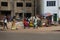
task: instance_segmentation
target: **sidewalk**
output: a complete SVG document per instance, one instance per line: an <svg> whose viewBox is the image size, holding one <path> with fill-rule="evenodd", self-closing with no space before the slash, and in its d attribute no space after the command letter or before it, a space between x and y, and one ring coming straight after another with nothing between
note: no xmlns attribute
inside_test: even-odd
<svg viewBox="0 0 60 40"><path fill-rule="evenodd" d="M9 30L8 28L7 32L29 32L27 33L36 32L34 33L41 32L49 32L53 31L60 30L60 26L56 26L46 27L41 27L37 29L33 29L33 27L32 27L28 29L29 28L24 29L22 23L23 22L18 22L17 25L18 30L11 30L11 23L8 23ZM1 30L3 28L1 27L0 27Z"/></svg>

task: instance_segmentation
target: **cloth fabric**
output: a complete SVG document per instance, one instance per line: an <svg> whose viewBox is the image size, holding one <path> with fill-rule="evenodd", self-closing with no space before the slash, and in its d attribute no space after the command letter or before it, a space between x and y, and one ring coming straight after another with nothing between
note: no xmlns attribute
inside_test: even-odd
<svg viewBox="0 0 60 40"><path fill-rule="evenodd" d="M12 30L17 28L16 25L16 23L14 22L12 22L12 27L11 28Z"/></svg>
<svg viewBox="0 0 60 40"><path fill-rule="evenodd" d="M27 27L29 25L28 21L24 20L24 22L23 22L25 27Z"/></svg>
<svg viewBox="0 0 60 40"><path fill-rule="evenodd" d="M34 26L32 21L30 21L29 24L30 27L33 27Z"/></svg>
<svg viewBox="0 0 60 40"><path fill-rule="evenodd" d="M7 19L4 19L4 23L7 23Z"/></svg>

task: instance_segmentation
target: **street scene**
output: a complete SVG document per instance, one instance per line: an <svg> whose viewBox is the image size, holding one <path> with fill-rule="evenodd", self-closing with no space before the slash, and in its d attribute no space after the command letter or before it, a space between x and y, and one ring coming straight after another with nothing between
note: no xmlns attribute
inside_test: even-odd
<svg viewBox="0 0 60 40"><path fill-rule="evenodd" d="M0 0L0 40L60 40L60 37L59 39L60 35L60 0Z"/></svg>
<svg viewBox="0 0 60 40"><path fill-rule="evenodd" d="M28 29L33 28L34 29L38 29L42 27L50 27L59 26L60 24L60 9L59 11L60 7L60 5L59 7L60 3L60 1L58 0L59 1L56 0L52 1L44 0L46 1L42 0L41 1L39 0L7 0L9 1L5 0L0 0L0 23L1 29L2 31L13 30L19 30L20 26L22 29ZM58 6L57 4L58 4L59 4Z"/></svg>

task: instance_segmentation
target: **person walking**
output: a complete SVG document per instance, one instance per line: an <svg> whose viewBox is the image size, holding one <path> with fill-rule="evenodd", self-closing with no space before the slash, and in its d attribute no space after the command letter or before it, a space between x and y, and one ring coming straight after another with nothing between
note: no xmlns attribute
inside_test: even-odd
<svg viewBox="0 0 60 40"><path fill-rule="evenodd" d="M7 30L8 29L7 24L7 19L5 15L5 18L3 20L4 23L2 24L4 25L3 28L4 30L6 26Z"/></svg>
<svg viewBox="0 0 60 40"><path fill-rule="evenodd" d="M37 17L35 15L34 24L34 29L37 28L38 28L37 23Z"/></svg>
<svg viewBox="0 0 60 40"><path fill-rule="evenodd" d="M24 30L26 27L29 27L29 24L27 20L26 19L25 17L23 22L24 26Z"/></svg>
<svg viewBox="0 0 60 40"><path fill-rule="evenodd" d="M40 27L42 26L41 19L39 17L37 21L37 26Z"/></svg>
<svg viewBox="0 0 60 40"><path fill-rule="evenodd" d="M16 24L16 20L14 19L13 18L11 30L17 30Z"/></svg>

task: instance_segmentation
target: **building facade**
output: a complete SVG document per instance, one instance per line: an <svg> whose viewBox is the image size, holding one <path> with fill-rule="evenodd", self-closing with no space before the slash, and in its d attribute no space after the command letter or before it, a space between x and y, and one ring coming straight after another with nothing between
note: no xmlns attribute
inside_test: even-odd
<svg viewBox="0 0 60 40"><path fill-rule="evenodd" d="M8 15L7 14L11 15L11 6L10 8L11 3L10 5L10 0L0 0L0 14L4 15Z"/></svg>
<svg viewBox="0 0 60 40"><path fill-rule="evenodd" d="M47 16L47 14L54 15L58 17L56 18L60 18L60 0L0 0L0 14L4 15L8 15L12 16L23 17L21 18L25 17L29 17L33 15L40 14L44 16Z"/></svg>
<svg viewBox="0 0 60 40"><path fill-rule="evenodd" d="M34 6L35 6L34 2L36 1L32 0L0 0L0 15L4 15L8 16L8 15L13 17L14 16L21 17L21 18L25 17L29 17L35 14L35 10L34 12L35 8Z"/></svg>
<svg viewBox="0 0 60 40"><path fill-rule="evenodd" d="M59 17L60 19L60 0L41 0L41 4L40 2L41 6L41 14L45 16L49 16L46 14L48 14L52 15L53 19L54 17L58 20Z"/></svg>

